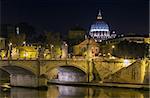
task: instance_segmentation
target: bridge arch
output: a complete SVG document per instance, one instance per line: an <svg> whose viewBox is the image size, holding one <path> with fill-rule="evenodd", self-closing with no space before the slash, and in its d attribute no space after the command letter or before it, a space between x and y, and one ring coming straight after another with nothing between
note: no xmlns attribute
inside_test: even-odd
<svg viewBox="0 0 150 98"><path fill-rule="evenodd" d="M86 74L88 73L86 69L86 68L81 67L73 64L68 65L64 64L65 65L60 64L58 65L56 65L48 68L45 73L46 73L54 69L55 68L66 66L70 67L74 67L82 71Z"/></svg>
<svg viewBox="0 0 150 98"><path fill-rule="evenodd" d="M0 66L0 70L3 70L3 72L6 72L8 73L7 77L0 76L1 78L5 80L3 83L10 83L11 86L33 86L31 85L36 86L37 85L36 82L37 84L36 75L34 73L26 69L22 68L18 66L2 66L1 68ZM2 73L4 74L6 73Z"/></svg>
<svg viewBox="0 0 150 98"><path fill-rule="evenodd" d="M58 79L60 81L61 80L65 80L62 78L68 78L68 80L68 81L72 80L71 81L75 80L73 81L81 80L79 81L83 80L81 81L86 81L87 75L87 71L81 67L73 65L61 65L61 64L54 67L51 67L50 69L45 72L45 76L46 76L48 80ZM68 77L73 77L71 78Z"/></svg>
<svg viewBox="0 0 150 98"><path fill-rule="evenodd" d="M8 72L10 74L12 74L8 71L11 70L8 68L13 68L17 71L21 70L22 71L23 71L32 75L37 75L37 73L33 71L33 70L28 67L19 65L2 65L1 67L0 65L0 69L1 69Z"/></svg>
<svg viewBox="0 0 150 98"><path fill-rule="evenodd" d="M0 68L0 83L10 83L10 73L9 73L5 70Z"/></svg>
<svg viewBox="0 0 150 98"><path fill-rule="evenodd" d="M21 74L34 75L35 77L36 74L29 70L21 67L19 66L3 66L1 67L0 68L1 70L5 71L11 75L12 74Z"/></svg>

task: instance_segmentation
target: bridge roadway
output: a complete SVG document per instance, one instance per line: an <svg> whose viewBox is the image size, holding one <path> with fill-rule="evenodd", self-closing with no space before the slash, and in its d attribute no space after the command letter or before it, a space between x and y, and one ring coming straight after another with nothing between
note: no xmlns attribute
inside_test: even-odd
<svg viewBox="0 0 150 98"><path fill-rule="evenodd" d="M10 75L10 84L14 86L31 86L35 87L38 86L47 85L47 82L48 78L46 77L50 77L48 73L54 69L59 67L62 66L71 66L79 69L86 73L87 79L88 80L84 82L90 81L92 81L94 76L97 77L96 79L101 79L102 81L107 77L110 75L115 73L123 68L131 65L135 63L137 61L135 60L129 60L128 64L124 62L124 59L108 59L101 58L97 59L90 60L84 59L60 59L46 60L42 59L32 60L27 59L21 60L0 60L0 69L1 69L9 73ZM25 73L18 73L21 71ZM25 81L27 82L28 79L28 83L25 83ZM12 68L13 70L11 70ZM14 70L14 72L12 71ZM100 80L96 80L98 81Z"/></svg>

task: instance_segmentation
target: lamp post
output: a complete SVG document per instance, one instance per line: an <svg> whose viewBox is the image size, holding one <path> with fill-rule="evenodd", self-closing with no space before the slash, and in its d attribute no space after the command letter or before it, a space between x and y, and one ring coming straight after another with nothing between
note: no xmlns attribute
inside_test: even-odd
<svg viewBox="0 0 150 98"><path fill-rule="evenodd" d="M53 55L53 49L54 45L50 44L51 54L51 55L53 59L52 53Z"/></svg>
<svg viewBox="0 0 150 98"><path fill-rule="evenodd" d="M112 53L113 55L114 51L115 46L113 44L112 46Z"/></svg>
<svg viewBox="0 0 150 98"><path fill-rule="evenodd" d="M64 41L62 45L62 58L67 59L69 55L68 54L68 44Z"/></svg>
<svg viewBox="0 0 150 98"><path fill-rule="evenodd" d="M114 47L116 46L112 45L112 49L116 48Z"/></svg>
<svg viewBox="0 0 150 98"><path fill-rule="evenodd" d="M23 44L23 46L26 46L26 41L24 41Z"/></svg>
<svg viewBox="0 0 150 98"><path fill-rule="evenodd" d="M70 56L68 54L68 45L65 41L64 45L65 43L65 50L66 58L68 58L68 55L70 59Z"/></svg>
<svg viewBox="0 0 150 98"><path fill-rule="evenodd" d="M11 53L12 51L12 43L9 43L8 46L9 50L8 48L8 59L12 59Z"/></svg>

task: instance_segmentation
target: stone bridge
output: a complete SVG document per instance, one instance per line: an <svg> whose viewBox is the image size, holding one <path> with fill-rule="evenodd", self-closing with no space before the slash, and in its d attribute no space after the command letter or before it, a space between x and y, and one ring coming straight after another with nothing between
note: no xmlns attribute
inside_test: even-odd
<svg viewBox="0 0 150 98"><path fill-rule="evenodd" d="M136 62L138 61L134 60L128 60L128 62L123 59L96 59L92 60L80 59L66 59L64 60L60 59L58 60L0 60L0 69L1 69L9 73L10 75L10 84L14 86L30 86L35 87L41 85L39 86L45 85L47 84L46 80L49 79L46 77L50 77L48 73L52 71L53 69L65 66L71 66L76 68L82 71L86 74L87 82L89 78L89 81L95 80L94 79L98 81L101 80L103 81L105 78L117 72L123 68L130 66ZM141 66L143 65L139 65L137 66ZM26 82L29 81L31 82Z"/></svg>

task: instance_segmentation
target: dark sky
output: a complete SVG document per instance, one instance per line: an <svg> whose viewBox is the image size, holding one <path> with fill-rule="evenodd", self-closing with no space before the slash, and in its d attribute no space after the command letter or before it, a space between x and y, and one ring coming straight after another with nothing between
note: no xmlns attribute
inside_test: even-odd
<svg viewBox="0 0 150 98"><path fill-rule="evenodd" d="M15 24L21 22L26 22L33 26L38 30L36 31L45 30L52 31L56 31L64 33L68 31L70 27L71 27L77 24L83 27L88 30L91 24L96 20L96 16L98 12L99 8L100 9L102 10L102 14L104 21L108 23L110 26L111 30L116 30L117 33L126 33L131 32L140 34L143 33L148 33L149 31L149 0L1 0L1 23L6 23Z"/></svg>

